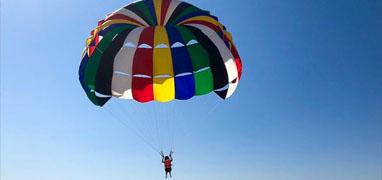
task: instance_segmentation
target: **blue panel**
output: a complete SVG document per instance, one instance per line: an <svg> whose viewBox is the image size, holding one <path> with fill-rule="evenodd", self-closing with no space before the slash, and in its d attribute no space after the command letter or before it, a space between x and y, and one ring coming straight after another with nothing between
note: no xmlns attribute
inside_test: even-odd
<svg viewBox="0 0 382 180"><path fill-rule="evenodd" d="M85 71L89 58L86 52L84 53L86 53L82 60L81 61L79 69L79 78L81 85L85 92L90 92L90 90L87 86L85 82Z"/></svg>
<svg viewBox="0 0 382 180"><path fill-rule="evenodd" d="M187 47L183 46L185 47L179 47L171 48L173 62L174 70L174 74L176 75L187 72L193 72L192 62L190 57L188 53ZM169 38L170 46L177 42L179 42L183 44L185 44L180 34L177 29L173 26L167 26L166 29L167 29L167 33Z"/></svg>
<svg viewBox="0 0 382 180"><path fill-rule="evenodd" d="M195 92L195 87L194 82L195 82L193 74L184 76L176 77L175 78L175 87L176 99L182 100L186 100L189 99L194 96Z"/></svg>
<svg viewBox="0 0 382 180"><path fill-rule="evenodd" d="M175 93L176 91L175 98L178 99L182 99L182 100L191 98L195 93L195 83L194 79L193 72L192 62L189 54L188 53L187 47L183 46L184 47L179 47L171 48L172 61L173 65L174 73L175 76L184 73L192 73L184 76L175 77ZM178 30L173 26L166 26L167 33L169 38L170 46L177 42L185 44Z"/></svg>

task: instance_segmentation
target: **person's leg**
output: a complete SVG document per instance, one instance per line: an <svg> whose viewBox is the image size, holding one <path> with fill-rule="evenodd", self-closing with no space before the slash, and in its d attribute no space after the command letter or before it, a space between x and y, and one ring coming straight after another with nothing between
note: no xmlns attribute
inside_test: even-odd
<svg viewBox="0 0 382 180"><path fill-rule="evenodd" d="M165 178L167 178L167 176L168 172L166 170L166 174Z"/></svg>
<svg viewBox="0 0 382 180"><path fill-rule="evenodd" d="M172 176L171 171L169 172L170 176L171 178Z"/></svg>

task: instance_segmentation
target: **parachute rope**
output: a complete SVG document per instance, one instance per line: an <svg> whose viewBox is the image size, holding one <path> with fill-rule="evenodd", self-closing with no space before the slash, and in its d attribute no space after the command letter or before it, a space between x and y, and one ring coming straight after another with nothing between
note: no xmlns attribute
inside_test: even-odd
<svg viewBox="0 0 382 180"><path fill-rule="evenodd" d="M121 123L124 127L129 129L132 130L133 133L145 143L154 151L158 153L162 152L158 149L156 147L140 134L138 133L136 129L134 129L128 125L125 121L121 119L110 111L111 110L107 109L107 113L108 111L110 115L116 120Z"/></svg>
<svg viewBox="0 0 382 180"><path fill-rule="evenodd" d="M205 121L206 123L206 121L210 114L211 114L219 107L221 103L220 102L222 101L217 101L209 110L208 112L204 114L205 115L201 117L200 120L201 121L204 123ZM183 138L185 138L191 134L191 131L185 131L182 135ZM204 102L207 104L207 101Z"/></svg>
<svg viewBox="0 0 382 180"><path fill-rule="evenodd" d="M144 134L151 134L148 132L153 132L158 128L153 127L152 123L149 122L148 119L155 119L155 115L153 118L153 114L146 111L143 113L146 115L151 115L149 116L141 116L139 117L143 117L144 121L139 121L141 122L139 123L133 119L132 118L132 122L134 122L135 126L141 133L143 137L145 137ZM131 114L138 115L139 115L138 112L140 112L144 111L144 108L142 107L137 109L135 106L131 106L129 107L133 110L131 111L129 111L126 106L121 105L117 105L117 107L123 108L121 112L131 112ZM146 137L146 139L150 140L154 145L158 150L161 145L162 144L158 144L158 139L157 141L158 137L159 134L155 135L150 135ZM126 117L130 117L128 113ZM140 123L142 126L139 126ZM153 143L156 142L157 144L155 144ZM136 116L135 116L133 117L138 117ZM151 123L151 127L150 125ZM142 128L139 128L140 127ZM163 148L160 148L161 149Z"/></svg>

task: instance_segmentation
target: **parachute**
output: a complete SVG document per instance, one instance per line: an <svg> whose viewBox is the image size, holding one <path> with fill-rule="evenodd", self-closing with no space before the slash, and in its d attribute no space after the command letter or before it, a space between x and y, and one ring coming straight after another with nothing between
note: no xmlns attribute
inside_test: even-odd
<svg viewBox="0 0 382 180"><path fill-rule="evenodd" d="M242 73L242 64L238 52L226 27L219 22L217 17L211 15L209 11L202 10L188 3L176 0L141 0L130 4L108 15L102 20L98 22L98 26L92 31L90 36L86 41L86 46L82 55L82 59L79 69L79 79L83 89L92 103L98 106L103 106L113 97L133 100L143 103L152 101L167 102L174 100L187 100L195 96L199 96L214 92L223 99L230 97L236 89Z"/></svg>

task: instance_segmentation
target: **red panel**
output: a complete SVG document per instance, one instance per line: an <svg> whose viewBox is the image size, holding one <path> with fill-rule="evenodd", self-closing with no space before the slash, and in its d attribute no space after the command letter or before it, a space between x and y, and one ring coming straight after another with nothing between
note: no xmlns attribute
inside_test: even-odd
<svg viewBox="0 0 382 180"><path fill-rule="evenodd" d="M98 26L102 26L102 25L105 21L106 20L101 20L98 22Z"/></svg>
<svg viewBox="0 0 382 180"><path fill-rule="evenodd" d="M233 54L237 69L238 73L239 80L240 78L241 80L242 70L242 64L241 59L238 53L236 48L231 41L232 48L231 49L231 53Z"/></svg>
<svg viewBox="0 0 382 180"><path fill-rule="evenodd" d="M153 48L137 48L134 56L133 63L133 75L137 75L137 74L150 76L151 77L153 76ZM137 101L141 102L145 102L152 101L154 96L153 95L153 78L147 78L137 77L133 77L132 82L132 90L133 98ZM154 35L154 27L148 27L142 31L139 41L138 46L141 44L147 44L153 47Z"/></svg>
<svg viewBox="0 0 382 180"><path fill-rule="evenodd" d="M88 50L89 52L88 53L89 57L92 56L95 50L95 46L89 46Z"/></svg>
<svg viewBox="0 0 382 180"><path fill-rule="evenodd" d="M170 4L171 1L169 0L163 0L162 3L161 16L161 20L160 25L163 25L164 23L164 19L165 21L166 14L168 10L168 8Z"/></svg>

